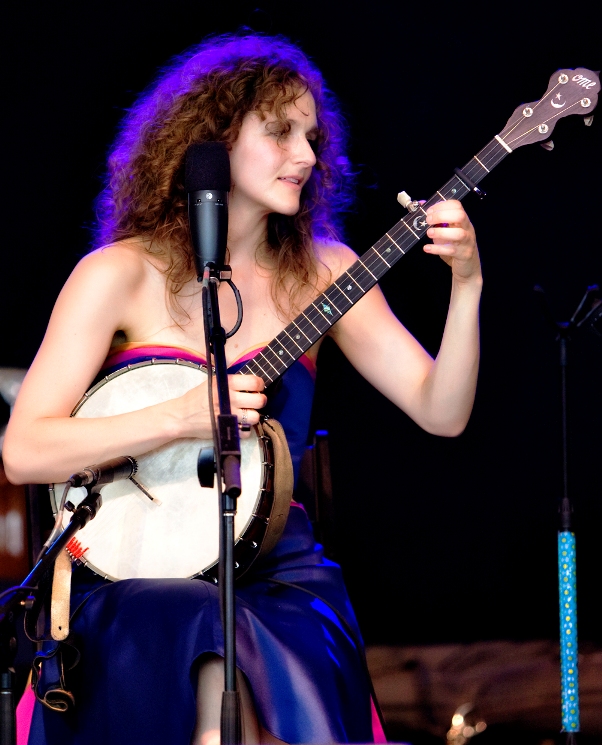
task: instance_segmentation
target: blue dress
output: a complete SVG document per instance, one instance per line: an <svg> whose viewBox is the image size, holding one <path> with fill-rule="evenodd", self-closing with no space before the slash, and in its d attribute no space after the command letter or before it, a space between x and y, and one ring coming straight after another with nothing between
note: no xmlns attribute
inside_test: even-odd
<svg viewBox="0 0 602 745"><path fill-rule="evenodd" d="M66 713L52 711L36 702L29 738L30 745L167 745L189 745L195 724L198 666L204 653L224 655L217 586L197 579L136 579L108 582L81 566L73 574L71 635L82 657L66 678L75 698L75 707ZM352 635L328 605L332 605L344 617L357 638L361 638L338 565L324 558L303 508L293 503L284 532L277 546L236 583L237 664L247 678L261 726L287 743L372 742L371 699L362 656ZM314 385L312 363L302 357L284 374L281 386L269 404L268 412L284 426L296 470L306 444ZM127 364L155 357L179 357L203 362L188 350L127 344L110 356L100 374L104 375ZM43 664L42 690L57 683L58 673L54 658ZM302 586L315 594L273 583L272 578ZM253 355L246 355L229 370L234 373Z"/></svg>

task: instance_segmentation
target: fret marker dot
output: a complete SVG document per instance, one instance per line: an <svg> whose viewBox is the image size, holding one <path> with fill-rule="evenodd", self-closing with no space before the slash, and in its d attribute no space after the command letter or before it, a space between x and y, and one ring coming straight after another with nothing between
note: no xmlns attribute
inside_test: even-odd
<svg viewBox="0 0 602 745"><path fill-rule="evenodd" d="M281 348L278 352L279 355L283 355L283 351Z"/></svg>
<svg viewBox="0 0 602 745"><path fill-rule="evenodd" d="M390 247L386 249L387 254L388 253L391 252L391 248Z"/></svg>
<svg viewBox="0 0 602 745"><path fill-rule="evenodd" d="M301 338L300 335L301 334L298 334L294 337L298 340Z"/></svg>
<svg viewBox="0 0 602 745"><path fill-rule="evenodd" d="M352 290L352 286L350 285L349 285L345 288L349 291Z"/></svg>
<svg viewBox="0 0 602 745"><path fill-rule="evenodd" d="M451 193L453 195L455 195L457 192L456 188L452 188Z"/></svg>

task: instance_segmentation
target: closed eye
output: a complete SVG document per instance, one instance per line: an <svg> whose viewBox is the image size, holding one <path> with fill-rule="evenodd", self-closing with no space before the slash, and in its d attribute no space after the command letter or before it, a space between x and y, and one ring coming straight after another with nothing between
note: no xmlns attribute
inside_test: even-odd
<svg viewBox="0 0 602 745"><path fill-rule="evenodd" d="M266 129L268 133L278 138L282 138L289 134L291 130L291 125L287 122L282 122L277 120L266 124Z"/></svg>
<svg viewBox="0 0 602 745"><path fill-rule="evenodd" d="M317 153L319 146L321 142L320 132L317 127L308 132L306 135L307 140L313 152Z"/></svg>

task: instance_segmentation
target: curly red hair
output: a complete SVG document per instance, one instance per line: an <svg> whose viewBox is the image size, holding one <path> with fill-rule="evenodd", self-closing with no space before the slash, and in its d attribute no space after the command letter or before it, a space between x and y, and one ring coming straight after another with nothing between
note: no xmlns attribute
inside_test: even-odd
<svg viewBox="0 0 602 745"><path fill-rule="evenodd" d="M96 247L133 237L149 238L148 251L163 258L173 301L177 304L177 293L195 273L187 216L187 195L184 185L184 163L187 147L193 143L218 140L230 145L236 140L245 114L272 111L281 120L285 132L284 108L309 89L315 99L319 133L315 144L317 163L301 195L300 210L294 217L270 214L265 245L261 247L275 267L272 293L279 310L288 314L297 309L296 300L308 285L317 289L317 269L314 240L338 240L341 213L350 206L352 176L345 153L346 132L336 101L326 87L319 71L295 45L280 37L249 34L211 37L175 60L127 114L108 160L106 185L97 202L98 225ZM290 288L293 279L290 306L285 312L279 299Z"/></svg>

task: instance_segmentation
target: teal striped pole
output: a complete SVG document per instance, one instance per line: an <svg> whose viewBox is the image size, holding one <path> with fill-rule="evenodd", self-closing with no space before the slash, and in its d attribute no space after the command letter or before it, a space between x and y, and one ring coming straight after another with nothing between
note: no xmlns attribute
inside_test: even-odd
<svg viewBox="0 0 602 745"><path fill-rule="evenodd" d="M560 628L561 697L562 727L562 732L573 733L579 732L580 726L579 691L578 680L578 645L577 622L576 583L576 551L575 534L571 531L565 530L558 533L559 602Z"/></svg>

